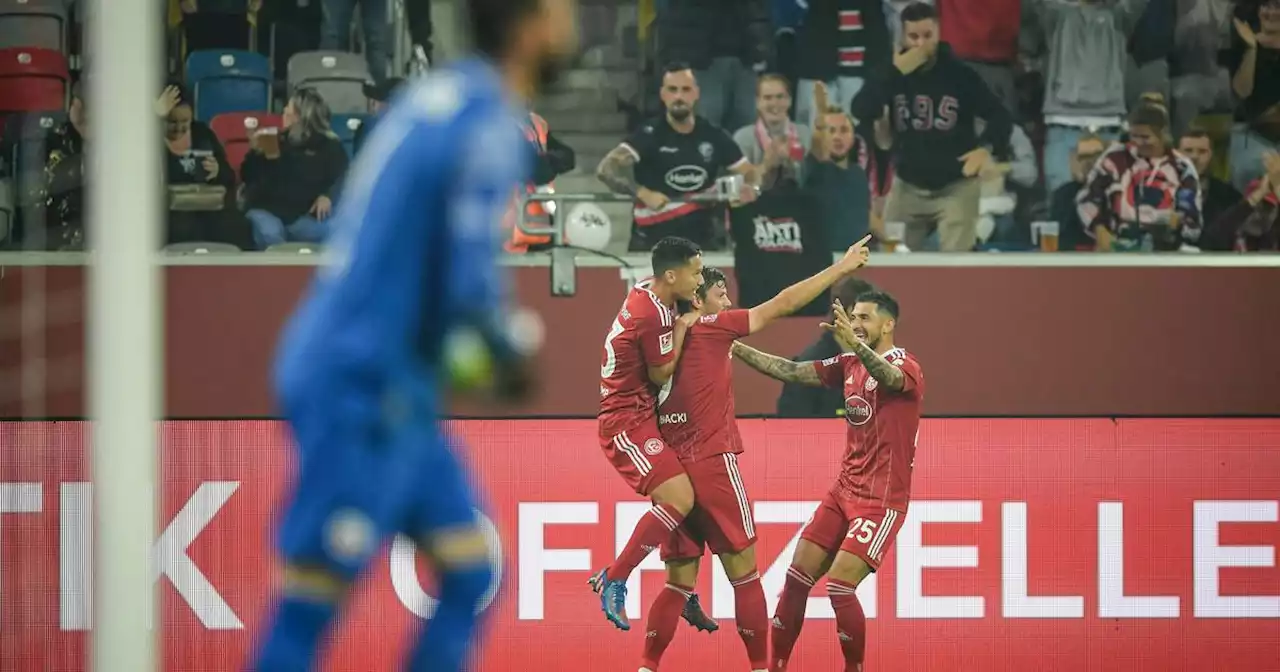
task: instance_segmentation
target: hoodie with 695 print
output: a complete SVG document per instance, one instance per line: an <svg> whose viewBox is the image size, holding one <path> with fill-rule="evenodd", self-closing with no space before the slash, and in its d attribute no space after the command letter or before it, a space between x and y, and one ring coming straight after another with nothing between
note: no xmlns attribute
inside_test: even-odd
<svg viewBox="0 0 1280 672"><path fill-rule="evenodd" d="M988 147L994 157L1006 157L1012 129L1012 118L1009 112L974 71L955 57L947 43L940 43L934 61L904 75L891 64L878 70L853 101L850 112L862 123L869 123L881 116L885 107L889 106L893 124L893 159L898 178L916 187L932 190L941 189L963 178L961 156L979 147ZM977 133L975 121L980 118L986 122L982 134Z"/></svg>

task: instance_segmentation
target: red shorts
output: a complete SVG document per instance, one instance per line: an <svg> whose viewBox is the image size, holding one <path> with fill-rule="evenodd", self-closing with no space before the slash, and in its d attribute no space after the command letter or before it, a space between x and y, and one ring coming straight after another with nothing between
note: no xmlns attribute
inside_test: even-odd
<svg viewBox="0 0 1280 672"><path fill-rule="evenodd" d="M675 452L665 442L659 433L656 415L640 425L609 438L601 437L601 447L610 462L631 488L639 495L648 496L652 490L668 480L683 473L684 468Z"/></svg>
<svg viewBox="0 0 1280 672"><path fill-rule="evenodd" d="M873 571L878 569L884 556L893 543L905 519L906 513L892 509L845 500L829 492L801 533L801 538L810 541L832 554L841 549L864 560Z"/></svg>
<svg viewBox="0 0 1280 672"><path fill-rule="evenodd" d="M696 498L695 506L683 523L661 547L661 557L663 561L694 559L703 556L705 546L716 554L741 552L755 543L756 535L751 503L739 472L737 454L724 453L686 464L685 468L691 480Z"/></svg>

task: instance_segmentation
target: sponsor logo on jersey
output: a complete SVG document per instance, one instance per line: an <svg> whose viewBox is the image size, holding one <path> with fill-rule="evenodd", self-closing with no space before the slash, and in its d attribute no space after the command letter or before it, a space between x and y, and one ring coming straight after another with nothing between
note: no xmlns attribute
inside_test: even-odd
<svg viewBox="0 0 1280 672"><path fill-rule="evenodd" d="M708 314L710 315L705 315L700 318L700 321L707 324L717 322L719 314Z"/></svg>
<svg viewBox="0 0 1280 672"><path fill-rule="evenodd" d="M646 454L653 456L661 453L664 448L664 444L662 440L657 438L650 438L644 444L643 449Z"/></svg>
<svg viewBox="0 0 1280 672"><path fill-rule="evenodd" d="M868 377L864 384L864 390L868 392L875 390L878 386L878 381L873 377Z"/></svg>
<svg viewBox="0 0 1280 672"><path fill-rule="evenodd" d="M706 184L708 177L708 173L706 169L700 166L692 165L682 165L671 169L666 174L664 179L667 185L676 190L683 192L689 192L701 190Z"/></svg>
<svg viewBox="0 0 1280 672"><path fill-rule="evenodd" d="M855 426L860 426L865 424L870 421L873 413L873 407L867 400L860 396L856 395L847 398L845 404L845 417L848 423Z"/></svg>
<svg viewBox="0 0 1280 672"><path fill-rule="evenodd" d="M776 252L799 253L803 252L804 248L799 224L792 218L772 218L761 215L753 219L755 230L753 240L758 249L765 252Z"/></svg>
<svg viewBox="0 0 1280 672"><path fill-rule="evenodd" d="M610 392L604 385L600 385L600 394L601 398L607 397Z"/></svg>
<svg viewBox="0 0 1280 672"><path fill-rule="evenodd" d="M664 355L670 353L673 349L674 345L673 336L673 332L667 332L660 335L659 340L660 353Z"/></svg>
<svg viewBox="0 0 1280 672"><path fill-rule="evenodd" d="M822 360L822 366L834 366L839 360L839 355Z"/></svg>
<svg viewBox="0 0 1280 672"><path fill-rule="evenodd" d="M687 414L682 412L677 413L659 414L659 425L678 424L684 423L688 421Z"/></svg>

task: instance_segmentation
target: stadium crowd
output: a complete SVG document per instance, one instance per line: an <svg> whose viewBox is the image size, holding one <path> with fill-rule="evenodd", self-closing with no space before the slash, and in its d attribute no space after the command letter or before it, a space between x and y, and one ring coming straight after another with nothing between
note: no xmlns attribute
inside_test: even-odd
<svg viewBox="0 0 1280 672"><path fill-rule="evenodd" d="M869 231L888 250L1275 251L1280 245L1280 0L933 0L640 0L647 80L659 96L618 102L631 113L632 131L596 169L604 190L635 197L629 249L642 252L663 235L682 234L713 250L752 244L761 251L794 251L800 237L840 251ZM157 98L156 114L163 118L169 201L168 244L215 243L247 250L322 244L348 161L402 78L428 68L433 54L429 1L405 1L405 27L413 45L406 62L396 62L386 0L174 0L169 7L170 83ZM0 79L3 132L0 242L6 249L83 249L83 157L88 145L83 81L93 61L78 36L78 3L63 0L0 0ZM529 190L548 190L556 177L576 168L575 146L559 140L536 113L525 131L544 159ZM511 232L509 250L538 249L548 241ZM531 204L523 216L546 219L551 209ZM741 175L726 193L720 177Z"/></svg>

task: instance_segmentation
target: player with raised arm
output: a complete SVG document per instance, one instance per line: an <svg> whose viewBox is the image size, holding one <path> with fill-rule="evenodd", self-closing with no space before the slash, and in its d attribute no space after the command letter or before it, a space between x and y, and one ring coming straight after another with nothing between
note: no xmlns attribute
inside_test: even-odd
<svg viewBox="0 0 1280 672"><path fill-rule="evenodd" d="M637 565L678 527L694 504L693 488L677 456L667 448L658 429L656 410L660 397L668 392L688 328L697 315L677 319L674 312L676 300L691 300L703 280L701 251L693 242L677 237L666 237L658 241L651 253L653 276L631 288L605 339L602 358L598 425L601 447L612 465L635 492L652 500L654 506L644 515L612 565L595 573L588 583L600 594L602 610L609 621L623 631L631 629L625 612L626 580Z"/></svg>
<svg viewBox="0 0 1280 672"><path fill-rule="evenodd" d="M750 367L781 381L843 389L846 401L847 448L838 480L802 531L773 619L771 672L785 672L802 625L809 591L825 573L847 672L861 671L866 641L865 615L854 591L863 579L877 569L906 517L925 381L917 360L893 342L900 306L889 294L877 291L861 295L850 311L835 302L832 323L822 326L832 332L844 353L826 360L795 362L734 343L733 354Z"/></svg>
<svg viewBox="0 0 1280 672"><path fill-rule="evenodd" d="M708 547L718 556L734 589L736 621L752 670L763 672L768 663L767 608L754 553L756 536L750 501L739 471L737 455L743 452L734 405L730 351L735 339L757 333L776 320L803 308L842 278L867 264L869 235L850 248L841 260L819 273L789 287L770 300L750 309L732 309L724 275L717 269L703 268L704 282L691 305L681 306L700 317L689 329L670 394L660 403L658 421L664 440L679 457L692 484L697 503L680 528L661 547L667 573L667 586L655 599L648 615L641 672L654 672L673 635L681 614L699 629L714 630L719 626L701 611L694 589L704 548Z"/></svg>
<svg viewBox="0 0 1280 672"><path fill-rule="evenodd" d="M285 330L274 367L274 392L298 444L298 475L277 536L284 563L283 592L252 669L264 672L300 672L315 669L324 638L357 577L392 534L410 534L435 567L438 583L436 610L408 654L407 669L416 672L456 672L466 663L478 617L494 590L489 545L475 509L475 497L452 440L438 423L445 381L463 367L445 346L460 332L483 344L468 355L491 363L492 377L494 391L507 398L527 393L532 378L528 360L533 350L510 321L506 283L497 261L501 215L532 164L519 127L525 105L576 50L576 0L467 0L478 56L431 73L399 94L370 137L348 178L334 214L335 230L329 257Z"/></svg>

